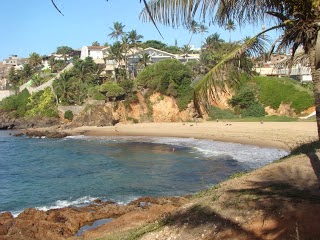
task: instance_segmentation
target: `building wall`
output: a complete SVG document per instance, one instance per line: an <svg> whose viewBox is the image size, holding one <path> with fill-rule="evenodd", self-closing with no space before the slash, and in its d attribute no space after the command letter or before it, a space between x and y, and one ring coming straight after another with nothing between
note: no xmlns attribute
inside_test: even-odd
<svg viewBox="0 0 320 240"><path fill-rule="evenodd" d="M3 99L12 95L14 95L14 92L9 90L4 90L0 91L0 101Z"/></svg>
<svg viewBox="0 0 320 240"><path fill-rule="evenodd" d="M84 60L87 56L88 58L88 47L87 46L83 46L81 49L81 53L80 58Z"/></svg>
<svg viewBox="0 0 320 240"><path fill-rule="evenodd" d="M85 58L89 56L93 58L94 60L97 59L103 59L103 53L101 49L91 49L87 46L83 46L81 49L81 54L80 58L84 60Z"/></svg>

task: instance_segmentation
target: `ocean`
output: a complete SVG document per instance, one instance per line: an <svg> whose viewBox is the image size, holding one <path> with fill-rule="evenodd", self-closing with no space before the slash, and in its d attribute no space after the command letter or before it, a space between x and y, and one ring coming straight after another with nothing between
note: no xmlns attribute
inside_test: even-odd
<svg viewBox="0 0 320 240"><path fill-rule="evenodd" d="M231 175L237 172L251 170L267 164L288 154L286 151L272 148L265 148L233 143L228 143L188 138L142 137L90 137L80 136L61 139L44 139L12 136L13 132L0 130L0 212L9 211L16 215L27 208L33 207L44 210L69 206L81 206L92 203L96 199L115 201L120 204L125 204L141 196L179 196L193 193L211 186L226 179Z"/></svg>

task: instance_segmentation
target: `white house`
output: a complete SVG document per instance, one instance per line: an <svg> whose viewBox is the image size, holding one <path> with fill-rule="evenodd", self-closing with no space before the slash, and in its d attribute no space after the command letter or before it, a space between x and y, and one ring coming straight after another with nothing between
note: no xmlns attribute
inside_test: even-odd
<svg viewBox="0 0 320 240"><path fill-rule="evenodd" d="M99 64L102 61L99 61L104 59L104 55L105 51L108 47L100 46L83 46L81 49L81 53L80 57L81 59L85 59L87 57L91 57L94 61L98 60Z"/></svg>

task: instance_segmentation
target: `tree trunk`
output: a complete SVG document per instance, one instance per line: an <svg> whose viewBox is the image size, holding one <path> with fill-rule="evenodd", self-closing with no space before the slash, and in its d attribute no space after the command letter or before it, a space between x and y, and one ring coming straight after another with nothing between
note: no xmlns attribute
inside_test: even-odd
<svg viewBox="0 0 320 240"><path fill-rule="evenodd" d="M320 68L316 68L316 63L315 59L316 55L316 47L314 47L309 50L309 56L311 71L313 81L314 85L314 97L316 112L316 117L318 133L318 141L320 138Z"/></svg>
<svg viewBox="0 0 320 240"><path fill-rule="evenodd" d="M315 50L315 67L318 71L320 68L320 29L317 34L317 38Z"/></svg>

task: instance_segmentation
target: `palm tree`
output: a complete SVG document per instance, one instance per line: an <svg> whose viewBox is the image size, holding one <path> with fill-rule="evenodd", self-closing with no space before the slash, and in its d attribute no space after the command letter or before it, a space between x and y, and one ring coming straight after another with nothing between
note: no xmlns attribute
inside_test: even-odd
<svg viewBox="0 0 320 240"><path fill-rule="evenodd" d="M116 39L118 42L119 37L123 36L125 34L124 29L125 25L121 24L123 23L118 22L114 22L114 24L113 28L110 28L111 32L112 31L108 36L112 37L110 38L112 39Z"/></svg>
<svg viewBox="0 0 320 240"><path fill-rule="evenodd" d="M125 69L127 73L128 67L128 59L127 57L130 46L128 37L126 36L124 36L122 37L121 50L124 55Z"/></svg>
<svg viewBox="0 0 320 240"><path fill-rule="evenodd" d="M94 41L92 44L92 46L100 46L100 43L98 41Z"/></svg>
<svg viewBox="0 0 320 240"><path fill-rule="evenodd" d="M199 33L201 34L200 47L202 51L202 49L203 41L202 43L203 34L208 32L208 27L203 24L200 24L199 27Z"/></svg>
<svg viewBox="0 0 320 240"><path fill-rule="evenodd" d="M190 39L188 43L189 46L192 40L193 35L198 33L199 31L199 25L196 21L192 20L187 26L188 26L189 32L191 32L191 36Z"/></svg>
<svg viewBox="0 0 320 240"><path fill-rule="evenodd" d="M258 21L262 21L268 18L274 22L274 26L267 29L254 37L228 55L207 74L203 79L199 81L195 90L196 96L205 95L211 98L216 97L212 90L216 85L216 81L218 70L224 69L233 57L237 57L249 47L255 46L256 50L261 50L261 45L258 47L265 33L276 29L280 30L282 34L277 48L272 47L271 51L287 48L291 48L293 57L299 46L302 46L309 58L314 86L314 92L318 131L318 135L320 140L320 2L317 0L308 0L302 1L288 0L250 1L252 0L204 1L187 1L179 0L175 1L159 0L151 0L148 4L148 9L144 9L141 14L143 20L155 20L165 25L170 25L174 27L180 25L187 25L190 21L190 16L198 15L211 23L215 23L225 27L230 19L236 21L240 26L246 24L253 24Z"/></svg>
<svg viewBox="0 0 320 240"><path fill-rule="evenodd" d="M229 19L226 25L225 29L229 31L229 43L231 43L231 31L234 31L235 29L235 25L234 21L233 21L230 19Z"/></svg>
<svg viewBox="0 0 320 240"><path fill-rule="evenodd" d="M143 67L147 67L150 62L151 62L150 57L151 56L147 53L143 53L139 59L139 65L142 65Z"/></svg>
<svg viewBox="0 0 320 240"><path fill-rule="evenodd" d="M183 47L181 49L182 53L186 56L184 57L188 57L189 52L190 54L191 49L190 45L183 45Z"/></svg>
<svg viewBox="0 0 320 240"><path fill-rule="evenodd" d="M128 37L130 45L130 47L134 50L132 51L133 57L133 73L135 73L135 69L136 71L134 64L135 66L135 56L134 54L137 49L138 42L143 38L143 36L138 34L137 34L136 30L133 30L128 33Z"/></svg>
<svg viewBox="0 0 320 240"><path fill-rule="evenodd" d="M128 33L127 37L128 35L128 39L132 47L136 47L138 42L143 38L143 36L139 34L138 35L136 30L132 30Z"/></svg>
<svg viewBox="0 0 320 240"><path fill-rule="evenodd" d="M42 63L42 59L40 55L37 53L34 52L30 54L29 57L28 64L34 69L38 68L41 64Z"/></svg>

